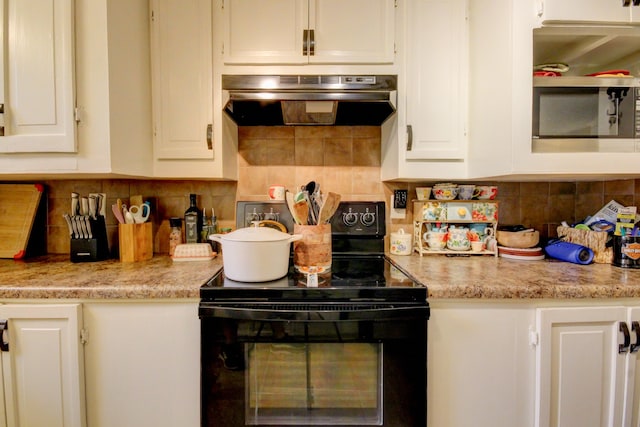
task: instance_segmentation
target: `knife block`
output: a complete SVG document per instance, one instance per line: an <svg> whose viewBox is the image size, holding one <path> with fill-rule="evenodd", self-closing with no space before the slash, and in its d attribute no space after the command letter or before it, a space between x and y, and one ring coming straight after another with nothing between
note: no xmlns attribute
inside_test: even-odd
<svg viewBox="0 0 640 427"><path fill-rule="evenodd" d="M152 225L151 221L139 224L119 224L119 256L121 262L134 262L147 260L153 258L153 246Z"/></svg>
<svg viewBox="0 0 640 427"><path fill-rule="evenodd" d="M106 230L105 220L103 216L97 216L96 219L89 219L92 232L92 238L71 238L70 243L70 258L71 262L91 262L104 260L109 258L109 251Z"/></svg>

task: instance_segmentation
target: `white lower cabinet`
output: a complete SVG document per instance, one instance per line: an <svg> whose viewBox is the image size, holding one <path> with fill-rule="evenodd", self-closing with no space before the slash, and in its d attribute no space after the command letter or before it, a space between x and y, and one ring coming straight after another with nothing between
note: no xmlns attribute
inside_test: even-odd
<svg viewBox="0 0 640 427"><path fill-rule="evenodd" d="M427 408L428 426L465 427L533 427L533 403L535 350L529 343L529 329L535 322L535 308L527 304L494 302L476 302L465 298L464 300L430 300L431 316L428 325L428 397Z"/></svg>
<svg viewBox="0 0 640 427"><path fill-rule="evenodd" d="M0 395L0 426L7 427L27 426L66 427L86 427L83 354L81 344L82 314L80 304L67 304L27 305L9 304L0 306L0 320L5 327L2 333L2 343L0 357L2 363Z"/></svg>
<svg viewBox="0 0 640 427"><path fill-rule="evenodd" d="M637 351L640 340L640 308L621 306L604 306L600 307L578 307L539 309L537 313L537 324L539 336L537 355L536 427L568 426L595 427L638 426L638 415L640 387Z"/></svg>
<svg viewBox="0 0 640 427"><path fill-rule="evenodd" d="M143 426L166 427L200 427L200 322L198 316L198 300L181 302L89 302L84 305L84 316L88 339L85 350L88 425L92 427L139 427Z"/></svg>

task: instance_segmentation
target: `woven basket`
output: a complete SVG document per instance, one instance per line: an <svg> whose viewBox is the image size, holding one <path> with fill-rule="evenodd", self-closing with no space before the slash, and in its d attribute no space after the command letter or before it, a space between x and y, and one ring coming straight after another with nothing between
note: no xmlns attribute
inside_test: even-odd
<svg viewBox="0 0 640 427"><path fill-rule="evenodd" d="M581 230L569 227L559 226L557 230L558 237L564 237L564 240L573 243L585 246L593 250L595 263L610 264L613 259L613 249L610 247L605 247L608 239L608 233L604 232L599 232L588 230Z"/></svg>

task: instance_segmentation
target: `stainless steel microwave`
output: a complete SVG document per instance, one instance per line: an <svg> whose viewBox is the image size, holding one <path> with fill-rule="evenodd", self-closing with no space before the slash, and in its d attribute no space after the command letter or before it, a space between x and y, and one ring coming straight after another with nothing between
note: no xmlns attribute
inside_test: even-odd
<svg viewBox="0 0 640 427"><path fill-rule="evenodd" d="M534 77L533 95L532 152L629 152L640 151L640 79L629 77L566 77Z"/></svg>

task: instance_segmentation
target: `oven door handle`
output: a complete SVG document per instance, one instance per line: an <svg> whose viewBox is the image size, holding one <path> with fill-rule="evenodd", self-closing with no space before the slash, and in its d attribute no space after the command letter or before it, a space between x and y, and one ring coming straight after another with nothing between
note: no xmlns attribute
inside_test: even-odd
<svg viewBox="0 0 640 427"><path fill-rule="evenodd" d="M242 320L269 321L314 322L359 321L386 321L418 319L428 319L430 312L428 306L417 306L352 310L290 310L248 307L231 307L218 304L201 302L199 309L199 318L222 318Z"/></svg>

